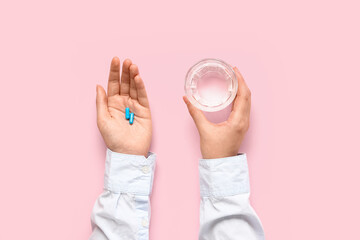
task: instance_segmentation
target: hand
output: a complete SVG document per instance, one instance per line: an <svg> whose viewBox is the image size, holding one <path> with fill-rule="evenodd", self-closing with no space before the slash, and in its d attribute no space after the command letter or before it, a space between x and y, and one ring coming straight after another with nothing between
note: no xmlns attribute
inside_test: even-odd
<svg viewBox="0 0 360 240"><path fill-rule="evenodd" d="M120 83L120 62L119 58L115 57L112 59L108 83L108 89L107 96L103 87L97 85L96 89L97 93L96 99L97 113L97 124L106 145L111 151L127 154L142 155L147 156L150 146L152 134L152 124L149 104L144 84L139 74L138 67L127 58L123 63ZM134 121L131 126L125 118L125 107L129 107L131 112L135 113Z"/></svg>
<svg viewBox="0 0 360 240"><path fill-rule="evenodd" d="M239 148L246 133L249 127L249 122L251 103L251 93L238 69L235 66L234 70L238 81L238 88L237 95L234 101L231 113L227 121L217 124L212 123L208 121L202 111L193 106L185 96L183 98L194 121L199 132L200 138L200 146L202 155L204 159L220 158L224 157L235 156L238 152Z"/></svg>

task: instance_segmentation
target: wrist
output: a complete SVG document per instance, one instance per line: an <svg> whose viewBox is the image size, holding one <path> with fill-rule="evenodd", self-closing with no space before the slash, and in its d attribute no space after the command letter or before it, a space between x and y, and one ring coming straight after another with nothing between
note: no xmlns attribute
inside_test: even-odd
<svg viewBox="0 0 360 240"><path fill-rule="evenodd" d="M115 148L107 147L113 152L122 154L133 155L142 156L147 157L149 152L149 149L143 149L141 150L128 148L130 149L127 149L121 148L117 147L119 148Z"/></svg>
<svg viewBox="0 0 360 240"><path fill-rule="evenodd" d="M210 159L221 158L232 157L238 155L238 149L235 150L231 150L225 151L222 149L210 148L208 149L201 149L202 157L204 159Z"/></svg>
<svg viewBox="0 0 360 240"><path fill-rule="evenodd" d="M206 154L202 154L202 158L205 159L212 159L223 158L232 157L238 155L237 150L236 153L222 153Z"/></svg>

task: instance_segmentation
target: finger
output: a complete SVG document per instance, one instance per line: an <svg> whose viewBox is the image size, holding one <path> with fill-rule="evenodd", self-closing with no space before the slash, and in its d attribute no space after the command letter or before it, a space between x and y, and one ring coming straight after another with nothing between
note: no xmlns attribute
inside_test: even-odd
<svg viewBox="0 0 360 240"><path fill-rule="evenodd" d="M235 67L234 69L236 76L238 80L238 88L237 95L235 99L233 104L233 108L230 117L230 119L241 120L241 118L245 117L249 117L251 105L251 93L246 83L239 70Z"/></svg>
<svg viewBox="0 0 360 240"><path fill-rule="evenodd" d="M246 97L246 95L249 91L249 89L243 77L237 67L234 67L234 69L238 82L238 88L237 95L239 95L243 97Z"/></svg>
<svg viewBox="0 0 360 240"><path fill-rule="evenodd" d="M229 117L229 121L234 121L239 122L242 120L248 120L250 115L251 104L251 100L250 98L245 100L240 98L241 97L237 97L234 102L233 107L233 109Z"/></svg>
<svg viewBox="0 0 360 240"><path fill-rule="evenodd" d="M130 67L130 97L133 99L137 99L138 96L137 95L136 85L134 80L135 76L137 76L139 73L138 67L134 64L133 63Z"/></svg>
<svg viewBox="0 0 360 240"><path fill-rule="evenodd" d="M123 63L122 70L121 78L120 91L120 95L127 96L129 95L130 85L130 67L132 63L130 59L126 59Z"/></svg>
<svg viewBox="0 0 360 240"><path fill-rule="evenodd" d="M185 103L187 106L188 110L196 125L198 129L199 130L207 124L208 122L205 116L202 111L198 109L194 106L191 103L186 96L183 96L183 99Z"/></svg>
<svg viewBox="0 0 360 240"><path fill-rule="evenodd" d="M97 117L99 121L99 119L103 119L109 117L110 115L108 111L107 101L107 97L105 91L102 86L97 85L96 90L97 93L96 98Z"/></svg>
<svg viewBox="0 0 360 240"><path fill-rule="evenodd" d="M148 100L146 91L144 83L140 75L136 75L138 76L135 76L134 80L136 87L137 92L137 96L139 103L145 107L149 108L149 102Z"/></svg>
<svg viewBox="0 0 360 240"><path fill-rule="evenodd" d="M112 60L110 70L108 84L108 96L111 96L116 95L120 93L120 61L118 57L114 57Z"/></svg>

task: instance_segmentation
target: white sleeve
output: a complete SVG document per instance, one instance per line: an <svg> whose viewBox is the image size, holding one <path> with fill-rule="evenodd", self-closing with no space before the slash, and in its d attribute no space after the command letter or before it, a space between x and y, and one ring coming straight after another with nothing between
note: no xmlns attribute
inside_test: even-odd
<svg viewBox="0 0 360 240"><path fill-rule="evenodd" d="M237 240L241 239L252 240L261 240L265 239L263 229L260 221L254 210L250 205L249 198L250 193L248 167L245 153L232 157L217 159L202 159L199 163L200 185L201 198L200 209L200 225L199 240Z"/></svg>
<svg viewBox="0 0 360 240"><path fill-rule="evenodd" d="M108 149L106 158L104 182L104 191L98 198L95 203L91 217L92 228L93 230L90 240L113 240L117 239L136 240L149 240L150 202L149 197L151 193L155 168L155 154L149 153L148 157L116 153Z"/></svg>

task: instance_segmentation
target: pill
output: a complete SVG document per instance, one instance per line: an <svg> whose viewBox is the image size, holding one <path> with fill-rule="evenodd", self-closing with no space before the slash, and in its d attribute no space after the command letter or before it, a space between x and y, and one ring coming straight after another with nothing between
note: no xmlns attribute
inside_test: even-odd
<svg viewBox="0 0 360 240"><path fill-rule="evenodd" d="M134 120L134 113L130 113L130 118L129 123L132 124L133 124Z"/></svg>
<svg viewBox="0 0 360 240"><path fill-rule="evenodd" d="M128 121L130 118L130 109L127 107L125 110L125 117Z"/></svg>

